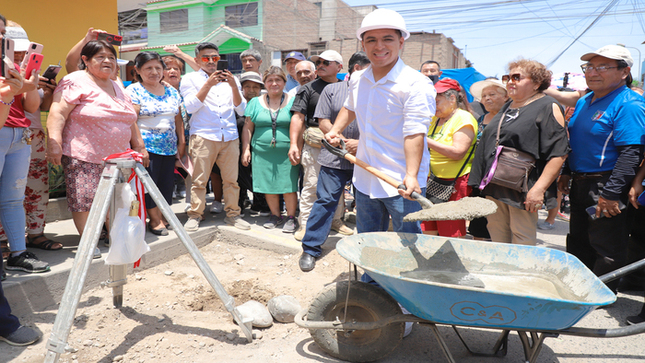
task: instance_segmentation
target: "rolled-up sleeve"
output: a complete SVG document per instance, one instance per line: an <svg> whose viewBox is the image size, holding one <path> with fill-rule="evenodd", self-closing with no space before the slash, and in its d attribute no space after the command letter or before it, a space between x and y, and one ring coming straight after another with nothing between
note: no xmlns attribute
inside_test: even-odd
<svg viewBox="0 0 645 363"><path fill-rule="evenodd" d="M239 92L241 97L241 101L239 105L235 106L234 107L235 112L236 111L238 115L242 115L246 112L245 111L247 104L247 102L243 94L240 82L239 81L236 76L235 81Z"/></svg>
<svg viewBox="0 0 645 363"><path fill-rule="evenodd" d="M205 105L196 97L196 93L200 90L199 89L190 77L184 77L181 83L180 88L180 92L184 99L184 104L188 113L192 114L196 112Z"/></svg>
<svg viewBox="0 0 645 363"><path fill-rule="evenodd" d="M405 101L403 115L404 119L403 126L403 137L419 134L427 134L431 119L434 115L436 106L435 102L436 92L429 80L427 81L416 81L411 87L408 97Z"/></svg>

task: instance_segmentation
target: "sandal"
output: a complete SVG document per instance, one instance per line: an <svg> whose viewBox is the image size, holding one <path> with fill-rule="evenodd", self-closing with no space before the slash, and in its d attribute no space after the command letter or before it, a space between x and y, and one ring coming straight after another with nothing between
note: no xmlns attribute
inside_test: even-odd
<svg viewBox="0 0 645 363"><path fill-rule="evenodd" d="M60 243L49 239L43 234L37 235L39 236L31 237L27 236L27 240L26 247L31 248L36 248L44 250L59 250L63 248L63 245ZM34 243L35 240L40 238L45 238L45 240L38 243ZM59 247L53 247L58 243Z"/></svg>

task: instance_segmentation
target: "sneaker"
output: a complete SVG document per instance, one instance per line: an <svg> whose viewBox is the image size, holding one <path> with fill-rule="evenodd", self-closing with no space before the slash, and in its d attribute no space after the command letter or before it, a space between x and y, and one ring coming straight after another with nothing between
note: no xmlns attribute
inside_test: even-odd
<svg viewBox="0 0 645 363"><path fill-rule="evenodd" d="M10 334L6 336L0 336L0 341L4 341L9 344L15 346L24 346L32 344L39 340L41 338L41 334L33 329L21 325L17 330Z"/></svg>
<svg viewBox="0 0 645 363"><path fill-rule="evenodd" d="M50 271L50 267L48 263L39 260L36 255L27 251L25 251L17 256L9 256L7 260L6 269L9 270L19 270L31 273L38 273Z"/></svg>
<svg viewBox="0 0 645 363"><path fill-rule="evenodd" d="M201 219L198 217L190 217L184 225L184 229L189 232L196 231L198 230Z"/></svg>
<svg viewBox="0 0 645 363"><path fill-rule="evenodd" d="M262 217L265 216L270 216L271 214L270 210L260 210L258 214L258 215Z"/></svg>
<svg viewBox="0 0 645 363"><path fill-rule="evenodd" d="M297 229L298 231L298 223L294 216L288 216L282 230L285 233L294 233ZM304 238L304 233L303 236Z"/></svg>
<svg viewBox="0 0 645 363"><path fill-rule="evenodd" d="M351 235L355 232L354 231L344 224L344 222L340 219L336 219L332 221L331 229L335 231L344 235Z"/></svg>
<svg viewBox="0 0 645 363"><path fill-rule="evenodd" d="M191 203L187 202L185 208L184 207L184 212L188 212L191 208Z"/></svg>
<svg viewBox="0 0 645 363"><path fill-rule="evenodd" d="M555 228L554 225L545 221L539 221L537 225L537 228L543 230L552 230Z"/></svg>
<svg viewBox="0 0 645 363"><path fill-rule="evenodd" d="M93 259L97 259L101 258L101 252L99 248L97 247L95 247L95 249L93 253Z"/></svg>
<svg viewBox="0 0 645 363"><path fill-rule="evenodd" d="M639 324L645 322L645 318L640 316L641 315L637 315L635 316L630 316L626 318L626 321L628 325L634 325Z"/></svg>
<svg viewBox="0 0 645 363"><path fill-rule="evenodd" d="M220 213L223 211L223 207L221 202L215 201L213 201L210 211L212 213Z"/></svg>
<svg viewBox="0 0 645 363"><path fill-rule="evenodd" d="M281 216L271 215L266 223L264 223L263 227L267 229L273 229L285 223L285 219Z"/></svg>
<svg viewBox="0 0 645 363"><path fill-rule="evenodd" d="M233 217L227 217L223 220L226 224L242 230L249 230L251 229L251 225L249 223L242 219L242 218L240 215Z"/></svg>
<svg viewBox="0 0 645 363"><path fill-rule="evenodd" d="M566 222L570 222L570 217L569 213L562 212L558 212L558 213L557 217L561 220L562 220Z"/></svg>
<svg viewBox="0 0 645 363"><path fill-rule="evenodd" d="M306 229L302 227L294 233L294 238L299 241L301 241L304 237L306 230Z"/></svg>

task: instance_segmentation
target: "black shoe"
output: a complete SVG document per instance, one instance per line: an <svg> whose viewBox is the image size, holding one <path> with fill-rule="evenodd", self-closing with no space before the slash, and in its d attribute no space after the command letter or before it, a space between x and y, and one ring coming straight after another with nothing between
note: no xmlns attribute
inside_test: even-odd
<svg viewBox="0 0 645 363"><path fill-rule="evenodd" d="M300 258L299 261L299 265L300 269L304 272L312 271L315 267L315 257L307 253L303 253Z"/></svg>
<svg viewBox="0 0 645 363"><path fill-rule="evenodd" d="M645 318L639 315L635 315L637 316L630 316L626 318L626 320L627 324L632 325L640 324L641 323L645 322Z"/></svg>
<svg viewBox="0 0 645 363"><path fill-rule="evenodd" d="M7 270L19 270L24 271L30 273L37 273L46 272L50 270L49 264L38 259L35 254L27 251L21 253L17 256L9 256L5 268Z"/></svg>
<svg viewBox="0 0 645 363"><path fill-rule="evenodd" d="M168 230L164 227L158 228L159 229L154 229L149 227L149 231L155 235L161 236L165 236L169 235L169 234Z"/></svg>

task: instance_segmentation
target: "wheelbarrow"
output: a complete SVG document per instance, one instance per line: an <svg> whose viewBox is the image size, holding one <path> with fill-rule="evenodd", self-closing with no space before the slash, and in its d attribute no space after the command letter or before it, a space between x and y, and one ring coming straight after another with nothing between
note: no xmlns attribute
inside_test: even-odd
<svg viewBox="0 0 645 363"><path fill-rule="evenodd" d="M385 232L360 234L342 239L336 246L338 253L354 265L354 275L358 274L355 266L363 268L381 287L353 280L343 281L329 285L319 293L308 309L303 309L295 318L296 325L309 329L315 342L327 353L337 358L355 362L367 362L377 360L392 352L402 340L405 322L415 322L429 325L449 362L456 362L437 328L437 324L452 326L469 353L487 356L506 356L509 332L517 331L524 349L526 362L535 363L545 338L562 334L589 337L617 337L645 333L645 323L614 329L573 328L579 320L598 307L612 304L617 298L604 284L645 265L645 259L599 278L575 257L563 251L540 247L484 242L427 235ZM484 353L472 351L458 330L459 326L502 330L492 352ZM403 314L400 306L412 314Z"/></svg>

